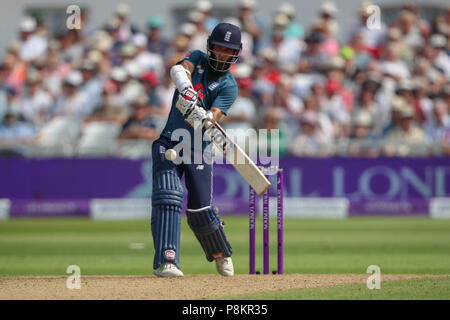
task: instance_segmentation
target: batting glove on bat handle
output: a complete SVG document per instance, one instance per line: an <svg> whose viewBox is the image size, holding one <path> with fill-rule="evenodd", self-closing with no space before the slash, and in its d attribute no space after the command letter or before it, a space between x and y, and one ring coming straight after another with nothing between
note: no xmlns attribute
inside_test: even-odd
<svg viewBox="0 0 450 320"><path fill-rule="evenodd" d="M205 120L203 122L203 126L206 130L207 129L213 125L213 121L214 117L213 113L211 111L207 111L206 115L205 116Z"/></svg>
<svg viewBox="0 0 450 320"><path fill-rule="evenodd" d="M206 119L210 119L212 117L210 116L206 116L211 112L204 109L197 105L191 109L186 113L184 117L186 122L191 125L194 129L198 129L204 127Z"/></svg>

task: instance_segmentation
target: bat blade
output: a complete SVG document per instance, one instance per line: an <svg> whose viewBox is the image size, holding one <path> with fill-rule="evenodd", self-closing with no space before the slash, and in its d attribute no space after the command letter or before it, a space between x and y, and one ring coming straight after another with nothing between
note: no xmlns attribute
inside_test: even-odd
<svg viewBox="0 0 450 320"><path fill-rule="evenodd" d="M250 157L246 154L244 150L227 135L225 131L218 123L214 123L204 132L208 137L223 154L229 163L231 163L234 167L252 188L256 191L258 195L262 195L271 185L269 181L264 174L258 167Z"/></svg>

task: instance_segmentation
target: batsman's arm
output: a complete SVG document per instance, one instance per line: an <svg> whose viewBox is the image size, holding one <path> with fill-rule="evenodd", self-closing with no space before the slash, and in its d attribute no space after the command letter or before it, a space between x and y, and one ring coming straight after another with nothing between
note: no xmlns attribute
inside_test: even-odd
<svg viewBox="0 0 450 320"><path fill-rule="evenodd" d="M213 122L219 122L219 121L223 115L224 113L219 109L213 106L210 110L213 114Z"/></svg>
<svg viewBox="0 0 450 320"><path fill-rule="evenodd" d="M172 66L170 70L170 76L173 82L180 93L184 92L188 88L193 88L192 81L192 77L191 75L194 70L194 65L190 62L185 60Z"/></svg>
<svg viewBox="0 0 450 320"><path fill-rule="evenodd" d="M190 81L192 85L192 78L191 74L194 72L195 68L193 64L189 61L185 60L180 63L188 72L189 70L188 77Z"/></svg>

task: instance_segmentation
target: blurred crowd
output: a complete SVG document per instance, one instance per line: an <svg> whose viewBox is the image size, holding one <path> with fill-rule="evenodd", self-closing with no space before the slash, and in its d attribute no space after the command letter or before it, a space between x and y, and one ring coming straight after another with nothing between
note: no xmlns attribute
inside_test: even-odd
<svg viewBox="0 0 450 320"><path fill-rule="evenodd" d="M332 1L322 2L313 25L304 25L297 20L295 7L289 2L282 2L267 22L258 17L258 3L254 0L241 0L234 15L222 20L239 26L242 31L243 48L238 62L231 70L239 85L239 96L223 121L225 129L268 129L269 139L277 139L280 155L309 156L450 156L450 5L431 21L423 19L416 4L406 4L399 10L396 19L388 25L370 26L370 2L360 3L354 7L355 23L349 34L343 35L337 20L340 11ZM166 21L156 14L150 16L145 28L136 26L131 18L130 6L123 4L117 5L111 18L99 28L93 28L86 9L81 9L81 29L66 30L56 34L50 31L44 18L38 14L23 17L18 26L19 38L11 43L0 62L0 155L90 156L101 155L138 157L150 154L150 143L157 138L167 119L174 90L167 70L190 50L197 49L205 51L208 34L219 21L211 13L214 5L207 0L198 0L172 39L165 36Z"/></svg>

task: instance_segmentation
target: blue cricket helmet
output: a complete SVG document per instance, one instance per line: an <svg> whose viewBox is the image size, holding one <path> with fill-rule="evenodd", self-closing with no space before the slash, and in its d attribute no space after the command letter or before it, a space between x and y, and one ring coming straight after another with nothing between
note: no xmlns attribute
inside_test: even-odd
<svg viewBox="0 0 450 320"><path fill-rule="evenodd" d="M208 38L207 45L208 58L208 62L211 68L215 70L220 72L224 72L228 71L232 64L236 62L242 49L241 34L239 27L229 23L219 23L213 30ZM219 60L216 55L215 51L213 49L214 44L215 45L235 50L235 53L227 56L229 57L225 60Z"/></svg>

